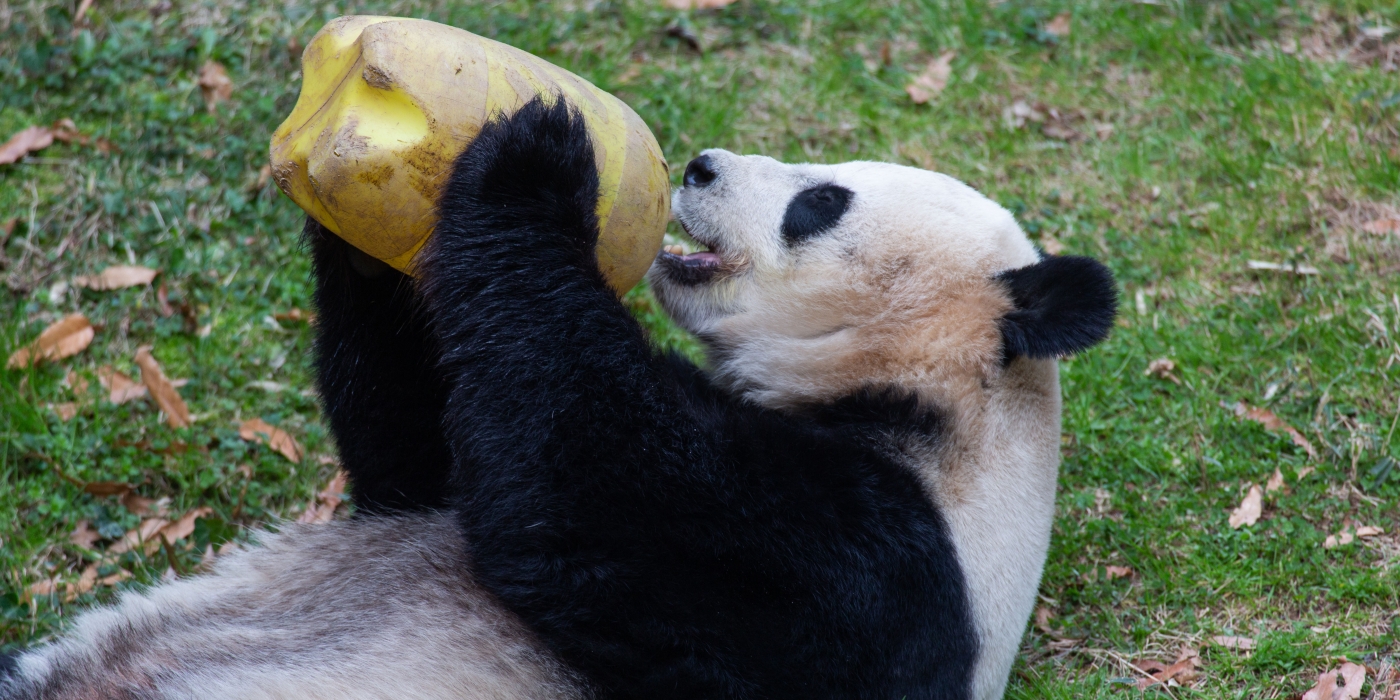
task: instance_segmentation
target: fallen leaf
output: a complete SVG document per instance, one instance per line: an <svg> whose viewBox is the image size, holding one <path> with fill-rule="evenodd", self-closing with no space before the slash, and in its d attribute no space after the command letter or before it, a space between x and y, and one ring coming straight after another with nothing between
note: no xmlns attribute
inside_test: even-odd
<svg viewBox="0 0 1400 700"><path fill-rule="evenodd" d="M1221 635L1212 637L1212 641L1218 645L1230 649L1244 651L1252 650L1256 647L1256 643L1254 639L1248 637L1236 636L1225 636Z"/></svg>
<svg viewBox="0 0 1400 700"><path fill-rule="evenodd" d="M88 394L89 386L88 380L71 369L65 377L65 382L75 396L80 399L86 399Z"/></svg>
<svg viewBox="0 0 1400 700"><path fill-rule="evenodd" d="M1110 565L1105 567L1107 578L1110 580L1127 577L1133 577L1134 571L1131 567L1123 566Z"/></svg>
<svg viewBox="0 0 1400 700"><path fill-rule="evenodd" d="M73 285L99 291L105 291L134 286L150 284L159 271L140 266L109 266L97 276L80 276L73 279Z"/></svg>
<svg viewBox="0 0 1400 700"><path fill-rule="evenodd" d="M153 540L170 521L163 518L155 517L144 520L136 527L126 533L122 539L112 545L107 551L112 554L121 554L131 550L136 547L144 545L148 547L152 545L158 546L158 540Z"/></svg>
<svg viewBox="0 0 1400 700"><path fill-rule="evenodd" d="M1374 526L1362 526L1357 528L1355 532L1357 537L1362 538L1368 538L1384 534L1384 530L1382 528Z"/></svg>
<svg viewBox="0 0 1400 700"><path fill-rule="evenodd" d="M1053 18L1045 27L1046 33L1057 38L1062 38L1068 36L1071 31L1071 17L1070 13L1061 13Z"/></svg>
<svg viewBox="0 0 1400 700"><path fill-rule="evenodd" d="M92 549L101 536L96 529L92 528L89 520L80 520L76 525L73 531L69 536L69 541L78 546L87 549Z"/></svg>
<svg viewBox="0 0 1400 700"><path fill-rule="evenodd" d="M1041 248L1047 253L1051 255L1058 255L1062 253L1065 247L1063 243L1052 235L1043 234L1039 242Z"/></svg>
<svg viewBox="0 0 1400 700"><path fill-rule="evenodd" d="M1239 506L1229 515L1229 524L1232 529L1237 529L1242 526L1255 524L1262 513L1262 491L1258 485L1251 484L1247 494Z"/></svg>
<svg viewBox="0 0 1400 700"><path fill-rule="evenodd" d="M159 534L167 543L172 545L193 533L196 520L212 514L212 508L206 506L193 509L161 529Z"/></svg>
<svg viewBox="0 0 1400 700"><path fill-rule="evenodd" d="M1361 225L1361 229L1366 232L1377 235L1396 234L1400 234L1400 219L1381 218Z"/></svg>
<svg viewBox="0 0 1400 700"><path fill-rule="evenodd" d="M0 165L15 163L29 153L43 149L52 144L54 137L52 129L42 126L31 126L13 135L7 142L0 146Z"/></svg>
<svg viewBox="0 0 1400 700"><path fill-rule="evenodd" d="M1327 539L1324 539L1322 543L1322 549L1331 549L1345 545L1351 545L1352 540L1356 539L1350 528L1343 528L1343 531L1336 533L1336 535L1327 535Z"/></svg>
<svg viewBox="0 0 1400 700"><path fill-rule="evenodd" d="M119 500L123 507L138 517L145 517L149 516L164 517L169 503L169 498L153 499L143 497L132 490L121 495Z"/></svg>
<svg viewBox="0 0 1400 700"><path fill-rule="evenodd" d="M1316 459L1318 454L1312 444L1297 430L1280 419L1270 411L1262 408L1252 407L1242 401L1232 405L1221 402L1222 407L1232 410L1236 416L1257 422L1272 431L1282 431L1288 434L1294 444L1303 448L1310 457Z"/></svg>
<svg viewBox="0 0 1400 700"><path fill-rule="evenodd" d="M672 9L681 10L688 10L697 9L701 10L710 9L717 9L732 4L736 0L665 0L665 6Z"/></svg>
<svg viewBox="0 0 1400 700"><path fill-rule="evenodd" d="M290 434L265 422L260 418L253 418L244 421L239 427L239 433L241 438L247 441L265 444L281 454L293 463L300 463L302 455L302 449Z"/></svg>
<svg viewBox="0 0 1400 700"><path fill-rule="evenodd" d="M102 496L117 495L125 494L133 489L132 485L121 482L99 481L94 481L83 484L83 491L89 494Z"/></svg>
<svg viewBox="0 0 1400 700"><path fill-rule="evenodd" d="M1060 122L1049 122L1042 127L1041 131L1045 136L1059 140L1066 141L1074 141L1082 139L1083 135L1076 130Z"/></svg>
<svg viewBox="0 0 1400 700"><path fill-rule="evenodd" d="M68 315L44 329L34 342L16 351L8 358L7 367L11 369L30 366L41 360L56 360L72 356L86 348L92 341L95 336L95 331L88 319L81 312Z"/></svg>
<svg viewBox="0 0 1400 700"><path fill-rule="evenodd" d="M65 403L52 404L50 407L60 420L66 422L76 417L78 410L78 405L73 402L63 402Z"/></svg>
<svg viewBox="0 0 1400 700"><path fill-rule="evenodd" d="M1053 634L1049 626L1049 622L1053 615L1052 611L1048 606L1040 605L1035 612L1035 626L1043 632L1047 634Z"/></svg>
<svg viewBox="0 0 1400 700"><path fill-rule="evenodd" d="M1250 270L1257 270L1289 272L1300 275L1316 275L1320 274L1319 269L1313 266L1299 263L1291 263L1283 264L1263 261L1247 260L1247 268Z"/></svg>
<svg viewBox="0 0 1400 700"><path fill-rule="evenodd" d="M333 518L335 511L342 501L347 487L347 476L343 470L337 470L327 485L307 507L298 518L296 522L314 524L328 522Z"/></svg>
<svg viewBox="0 0 1400 700"><path fill-rule="evenodd" d="M1296 480L1300 481L1313 472L1316 468L1309 466L1297 470L1296 476Z"/></svg>
<svg viewBox="0 0 1400 700"><path fill-rule="evenodd" d="M108 390L110 402L119 405L148 395L148 388L109 366L101 366L96 372L100 384Z"/></svg>
<svg viewBox="0 0 1400 700"><path fill-rule="evenodd" d="M1359 700L1367 672L1365 666L1348 662L1342 664L1339 668L1331 670L1319 675L1317 684L1302 695L1301 700Z"/></svg>
<svg viewBox="0 0 1400 700"><path fill-rule="evenodd" d="M148 347L138 348L134 361L141 369L141 378L155 403L166 415L168 425L173 428L188 427L191 423L189 409L172 384L165 376L156 360L151 354Z"/></svg>
<svg viewBox="0 0 1400 700"><path fill-rule="evenodd" d="M214 113L217 105L231 97L233 84L227 73L226 69L219 63L212 61L207 61L198 71L198 83L205 101L207 110L210 114Z"/></svg>
<svg viewBox="0 0 1400 700"><path fill-rule="evenodd" d="M66 602L71 602L81 595L91 591L97 582L98 574L98 565L94 563L84 568L78 581L73 584L67 585L64 598Z"/></svg>
<svg viewBox="0 0 1400 700"><path fill-rule="evenodd" d="M123 569L113 574L98 580L98 584L105 586L114 586L118 583L132 577L131 572Z"/></svg>
<svg viewBox="0 0 1400 700"><path fill-rule="evenodd" d="M314 313L305 311L295 307L286 312L273 314L274 319L280 321L304 322L310 325L314 325L316 318Z"/></svg>
<svg viewBox="0 0 1400 700"><path fill-rule="evenodd" d="M1151 660L1134 663L1138 668L1148 673L1151 678L1142 678L1137 681L1137 687L1142 690L1159 683L1167 683L1171 680L1183 685L1189 684L1197 678L1200 661L1199 654L1196 649L1183 645L1176 661L1170 665Z"/></svg>
<svg viewBox="0 0 1400 700"><path fill-rule="evenodd" d="M925 104L945 88L952 74L951 62L956 55L955 51L949 50L930 60L921 74L904 88L915 104Z"/></svg>
<svg viewBox="0 0 1400 700"><path fill-rule="evenodd" d="M1151 361L1145 371L1145 375L1152 376L1162 379L1167 379L1178 385L1182 383L1174 374L1173 371L1176 367L1175 362L1167 358L1160 358Z"/></svg>
<svg viewBox="0 0 1400 700"><path fill-rule="evenodd" d="M1005 126L1009 129L1020 129L1029 121L1039 123L1044 121L1046 116L1040 108L1034 107L1024 100L1016 100L1009 106L1003 109L1003 119Z"/></svg>
<svg viewBox="0 0 1400 700"><path fill-rule="evenodd" d="M1282 489L1284 485L1284 478L1280 469L1276 468L1274 473L1270 477L1267 482L1264 490L1269 493Z"/></svg>
<svg viewBox="0 0 1400 700"><path fill-rule="evenodd" d="M1115 130L1115 126L1110 123L1096 123L1093 128L1097 138L1101 140L1106 140L1111 137Z"/></svg>
<svg viewBox="0 0 1400 700"><path fill-rule="evenodd" d="M81 1L74 15L72 23L75 27L76 32L76 25L82 22L86 14L93 4L93 0L81 0Z"/></svg>

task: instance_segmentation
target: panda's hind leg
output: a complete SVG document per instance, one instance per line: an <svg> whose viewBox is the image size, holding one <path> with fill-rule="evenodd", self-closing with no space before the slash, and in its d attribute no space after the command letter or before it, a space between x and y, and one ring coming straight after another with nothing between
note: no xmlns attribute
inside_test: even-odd
<svg viewBox="0 0 1400 700"><path fill-rule="evenodd" d="M308 216L303 236L313 253L317 311L315 361L319 391L345 469L351 481L354 501L360 513L377 513L438 508L446 504L446 481L451 459L440 424L448 390L437 368L439 354L420 314L411 278L362 253Z"/></svg>

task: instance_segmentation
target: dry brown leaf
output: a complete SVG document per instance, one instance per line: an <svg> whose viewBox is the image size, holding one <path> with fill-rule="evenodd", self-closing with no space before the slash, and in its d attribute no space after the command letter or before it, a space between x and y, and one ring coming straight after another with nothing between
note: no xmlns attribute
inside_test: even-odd
<svg viewBox="0 0 1400 700"><path fill-rule="evenodd" d="M125 494L129 492L134 488L132 485L121 482L101 481L92 481L83 484L83 489L85 493L102 496L119 495Z"/></svg>
<svg viewBox="0 0 1400 700"><path fill-rule="evenodd" d="M1062 253L1065 248L1064 244L1060 240L1049 234L1043 234L1039 241L1040 247L1047 253L1051 255L1058 255Z"/></svg>
<svg viewBox="0 0 1400 700"><path fill-rule="evenodd" d="M145 397L148 393L147 388L126 375L109 366L104 365L96 370L99 382L109 393L109 402L120 405L135 399Z"/></svg>
<svg viewBox="0 0 1400 700"><path fill-rule="evenodd" d="M1382 528L1374 526L1361 526L1356 529L1355 533L1358 538L1368 538L1384 534L1384 530Z"/></svg>
<svg viewBox="0 0 1400 700"><path fill-rule="evenodd" d="M1219 635L1212 637L1212 641L1218 645L1230 649L1242 651L1248 651L1252 650L1256 647L1256 643L1254 639L1248 637Z"/></svg>
<svg viewBox="0 0 1400 700"><path fill-rule="evenodd" d="M148 347L138 348L134 361L141 369L142 381L156 404L166 415L168 425L173 428L188 427L191 423L189 409L174 387L164 374L155 358L151 355Z"/></svg>
<svg viewBox="0 0 1400 700"><path fill-rule="evenodd" d="M167 543L172 545L193 533L196 520L212 514L212 508L206 506L193 509L161 529L159 534Z"/></svg>
<svg viewBox="0 0 1400 700"><path fill-rule="evenodd" d="M12 369L29 366L41 360L56 360L72 356L86 348L92 342L96 332L88 320L81 312L68 315L44 329L33 343L16 351L8 357L7 367Z"/></svg>
<svg viewBox="0 0 1400 700"><path fill-rule="evenodd" d="M112 554L121 554L143 545L148 549L159 546L159 541L154 538L171 522L163 518L156 517L144 520L136 527L126 533L123 538L111 546L107 551Z"/></svg>
<svg viewBox="0 0 1400 700"><path fill-rule="evenodd" d="M1059 121L1053 121L1044 125L1041 130L1045 136L1059 140L1066 141L1074 141L1082 139L1083 135L1079 132L1071 127Z"/></svg>
<svg viewBox="0 0 1400 700"><path fill-rule="evenodd" d="M50 407L60 420L66 422L76 417L78 410L78 405L73 402L63 402L65 403L52 404Z"/></svg>
<svg viewBox="0 0 1400 700"><path fill-rule="evenodd" d="M76 26L83 21L86 14L93 4L93 0L81 0L81 1L74 15L72 23L74 25L76 33Z"/></svg>
<svg viewBox="0 0 1400 700"><path fill-rule="evenodd" d="M1377 235L1400 234L1400 219L1381 218L1361 225L1362 230L1368 233Z"/></svg>
<svg viewBox="0 0 1400 700"><path fill-rule="evenodd" d="M1232 529L1237 529L1243 526L1255 524L1262 513L1262 491L1258 485L1251 484L1248 493L1237 508L1233 510L1229 517L1229 524Z"/></svg>
<svg viewBox="0 0 1400 700"><path fill-rule="evenodd" d="M1264 490L1269 493L1280 490L1284 487L1284 477L1282 474L1280 469L1276 468L1274 473L1270 477L1267 482Z"/></svg>
<svg viewBox="0 0 1400 700"><path fill-rule="evenodd" d="M54 139L54 133L49 127L39 126L31 126L15 134L6 142L0 146L0 165L15 163L29 153L43 149L51 145Z"/></svg>
<svg viewBox="0 0 1400 700"><path fill-rule="evenodd" d="M681 10L688 10L697 9L701 10L710 9L718 9L732 4L736 0L665 0L665 6L672 9Z"/></svg>
<svg viewBox="0 0 1400 700"><path fill-rule="evenodd" d="M75 371L70 370L65 377L65 382L75 396L80 399L86 399L88 394L89 386L88 380Z"/></svg>
<svg viewBox="0 0 1400 700"><path fill-rule="evenodd" d="M326 486L308 505L302 514L298 517L297 522L314 524L328 522L333 518L336 510L342 501L348 484L346 472L338 469Z"/></svg>
<svg viewBox="0 0 1400 700"><path fill-rule="evenodd" d="M1274 431L1281 431L1287 433L1294 444L1303 448L1306 453L1314 459L1318 458L1318 453L1311 443L1298 431L1286 423L1269 410L1251 406L1242 401L1232 405L1221 403L1222 407L1232 410L1236 416L1259 423L1269 430Z"/></svg>
<svg viewBox="0 0 1400 700"><path fill-rule="evenodd" d="M133 490L122 494L119 499L122 506L138 517L152 516L165 517L169 498L153 499L142 497Z"/></svg>
<svg viewBox="0 0 1400 700"><path fill-rule="evenodd" d="M71 602L79 596L92 590L97 582L98 574L98 565L94 563L84 568L78 581L73 584L69 584L65 593L65 602Z"/></svg>
<svg viewBox="0 0 1400 700"><path fill-rule="evenodd" d="M304 311L295 307L286 312L273 314L274 319L280 321L304 322L310 325L314 325L316 318L315 313Z"/></svg>
<svg viewBox="0 0 1400 700"><path fill-rule="evenodd" d="M1302 695L1301 700L1358 700L1365 682L1366 674L1365 666L1348 662L1342 664L1339 668L1331 670L1319 675L1317 684Z"/></svg>
<svg viewBox="0 0 1400 700"><path fill-rule="evenodd" d="M1349 528L1345 528L1340 533L1328 536L1323 543L1324 549L1330 549L1349 544L1354 540L1354 532Z"/></svg>
<svg viewBox="0 0 1400 700"><path fill-rule="evenodd" d="M1171 381L1176 384L1180 385L1182 381L1174 375L1173 371L1176 367L1175 362L1167 358L1158 358L1150 362L1144 374L1148 376L1154 376L1161 379L1166 379Z"/></svg>
<svg viewBox="0 0 1400 700"><path fill-rule="evenodd" d="M1123 566L1110 565L1105 567L1107 578L1110 580L1127 577L1130 578L1134 575L1134 571L1131 567Z"/></svg>
<svg viewBox="0 0 1400 700"><path fill-rule="evenodd" d="M229 99L232 93L233 84L227 73L226 69L219 63L212 61L207 61L198 71L198 84L201 90L208 112L213 114L218 104Z"/></svg>
<svg viewBox="0 0 1400 700"><path fill-rule="evenodd" d="M1049 626L1049 622L1053 617L1053 612L1048 606L1042 605L1037 607L1034 615L1035 621L1035 625L1038 629L1047 634L1053 634Z"/></svg>
<svg viewBox="0 0 1400 700"><path fill-rule="evenodd" d="M79 521L76 525L73 531L69 536L69 541L78 546L87 549L92 549L101 536L96 530L92 528L90 522L84 519Z"/></svg>
<svg viewBox="0 0 1400 700"><path fill-rule="evenodd" d="M1247 260L1247 269L1259 271L1269 271L1290 272L1299 275L1320 275L1320 270L1314 266L1298 263L1277 263L1265 261Z"/></svg>
<svg viewBox="0 0 1400 700"><path fill-rule="evenodd" d="M1150 678L1142 678L1137 681L1137 687L1144 690L1153 685L1175 681L1182 685L1190 685L1198 676L1198 669L1200 665L1199 653L1196 649L1183 645L1176 661L1170 666L1157 661L1149 660L1134 663L1138 668L1150 674Z"/></svg>
<svg viewBox="0 0 1400 700"><path fill-rule="evenodd" d="M302 456L302 449L292 436L286 432L267 423L260 418L253 418L244 421L239 427L239 433L241 438L247 441L265 444L272 448L293 463L300 463Z"/></svg>
<svg viewBox="0 0 1400 700"><path fill-rule="evenodd" d="M1307 476L1315 471L1315 467L1307 466L1309 467L1304 467L1298 470L1296 474L1296 480L1300 481Z"/></svg>
<svg viewBox="0 0 1400 700"><path fill-rule="evenodd" d="M97 276L80 276L73 279L73 285L99 291L105 291L150 284L159 271L144 267L120 265L108 267Z"/></svg>
<svg viewBox="0 0 1400 700"><path fill-rule="evenodd" d="M1071 17L1070 13L1061 13L1053 18L1045 27L1045 32L1057 38L1062 38L1068 36L1071 31Z"/></svg>
<svg viewBox="0 0 1400 700"><path fill-rule="evenodd" d="M955 51L949 50L930 60L927 64L924 71L904 88L915 104L925 104L945 88L952 74L951 62L956 55Z"/></svg>

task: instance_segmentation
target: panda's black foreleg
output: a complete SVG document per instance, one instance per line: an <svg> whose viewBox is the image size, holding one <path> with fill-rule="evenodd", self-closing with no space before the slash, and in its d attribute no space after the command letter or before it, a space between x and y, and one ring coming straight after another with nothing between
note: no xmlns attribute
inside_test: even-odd
<svg viewBox="0 0 1400 700"><path fill-rule="evenodd" d="M605 282L596 263L598 179L593 150L581 119L560 101L551 106L537 100L488 125L458 159L440 202L440 223L418 259L420 289L442 347L443 368L452 387L443 424L457 462L452 475L465 537L472 547L472 576L527 622L562 659L604 687L601 697L735 697L736 679L717 661L729 638L699 630L676 639L668 631L699 625L693 605L707 604L704 579L692 570L671 524L686 511L716 513L710 489L725 487L727 479L705 476L704 465L716 464L715 443L690 420L676 369L654 354L644 333Z"/></svg>
<svg viewBox="0 0 1400 700"><path fill-rule="evenodd" d="M350 478L356 511L369 514L437 508L448 503L446 481L452 460L440 426L447 390L438 368L438 352L418 306L411 278L359 251L309 217L303 235L313 254L317 310L315 362L319 392L346 472Z"/></svg>

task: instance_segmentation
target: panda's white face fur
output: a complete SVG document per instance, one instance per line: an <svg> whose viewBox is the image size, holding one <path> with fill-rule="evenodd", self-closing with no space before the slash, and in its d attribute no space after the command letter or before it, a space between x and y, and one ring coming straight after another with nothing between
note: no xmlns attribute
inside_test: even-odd
<svg viewBox="0 0 1400 700"><path fill-rule="evenodd" d="M648 277L666 311L707 345L716 381L758 403L785 410L830 401L867 387L895 386L912 392L950 413L950 439L932 451L912 450L914 467L948 520L967 582L981 643L973 697L1000 698L1032 608L1049 539L1059 458L1060 398L1055 361L1020 358L1004 366L999 321L1013 305L997 273L1034 264L1041 258L1009 212L963 183L942 174L885 163L855 162L836 165L788 165L769 158L708 150L700 172L688 172L685 185L672 196L675 217L695 241L713 252L681 256L662 254ZM799 226L784 225L791 209L816 208L816 216L797 211Z"/></svg>
<svg viewBox="0 0 1400 700"><path fill-rule="evenodd" d="M712 256L688 256L698 260L659 260L649 279L670 315L710 345L716 380L767 406L782 407L834 399L870 383L933 389L945 382L978 378L1001 359L997 321L1009 307L1008 295L991 278L1000 271L1035 263L1040 258L1009 212L955 179L941 174L886 163L856 162L834 165L788 165L763 156L739 156L719 149L702 153L712 178L702 186L693 181L673 195L674 216L692 238L719 256L718 271L703 269ZM848 201L826 206L829 227L796 240L784 234L784 221L795 198L816 188Z"/></svg>

